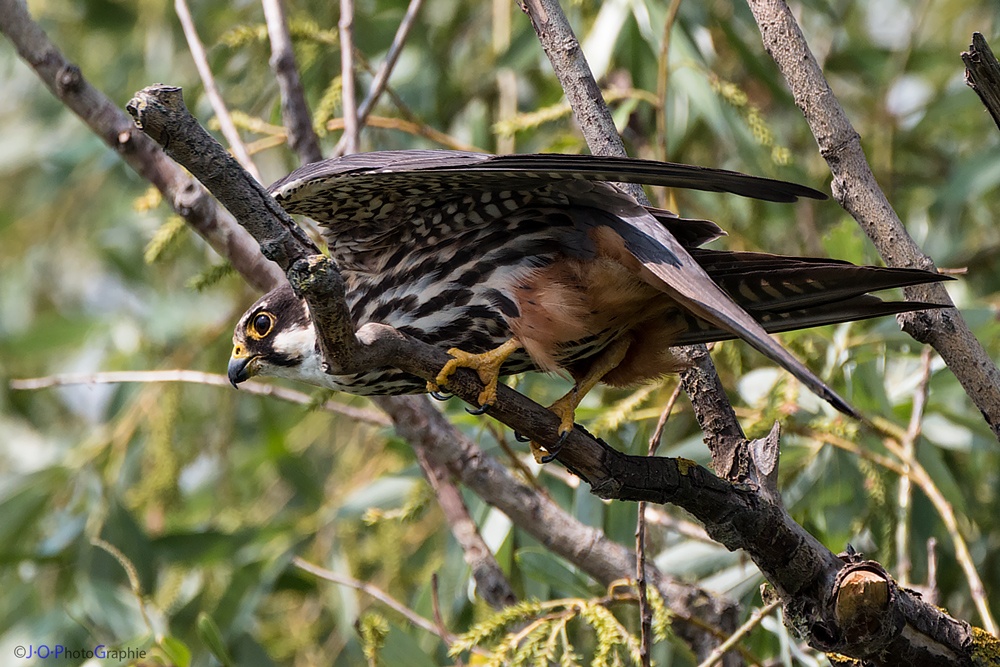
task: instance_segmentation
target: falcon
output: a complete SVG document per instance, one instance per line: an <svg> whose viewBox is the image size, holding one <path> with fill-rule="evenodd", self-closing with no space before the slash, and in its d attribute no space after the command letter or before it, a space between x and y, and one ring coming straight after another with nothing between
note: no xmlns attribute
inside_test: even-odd
<svg viewBox="0 0 1000 667"><path fill-rule="evenodd" d="M576 381L573 390L550 407L561 418L561 434L569 434L576 405L600 381L616 387L639 384L680 369L668 347L739 337L774 361L843 413L857 415L849 405L768 334L935 307L919 302L885 302L868 292L948 279L924 270L860 266L832 259L701 249L702 244L726 234L712 221L683 219L669 211L643 206L611 182L627 182L728 193L780 203L827 196L805 186L716 169L627 158L548 154L496 156L458 151L414 150L356 154L306 165L268 188L288 213L306 215L318 223L346 282L348 304L355 328L370 322L387 324L424 342L447 349L453 358L432 384L394 368L376 368L350 376L324 373L318 342L306 306L286 284L260 298L237 323L228 374L234 386L256 375L283 377L358 395L422 393L444 387L457 367L474 368L486 386L479 398L482 412L495 400L498 377L528 371L565 371Z"/></svg>

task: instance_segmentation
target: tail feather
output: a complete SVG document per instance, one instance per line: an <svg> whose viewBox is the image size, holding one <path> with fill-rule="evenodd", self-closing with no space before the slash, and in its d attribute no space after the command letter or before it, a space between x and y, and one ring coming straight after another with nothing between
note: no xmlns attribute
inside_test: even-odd
<svg viewBox="0 0 1000 667"><path fill-rule="evenodd" d="M742 307L751 312L784 312L838 303L870 292L951 279L939 274L917 269L904 269L853 265L847 262L819 258L787 257L762 253L697 250L691 250L691 255L722 288Z"/></svg>
<svg viewBox="0 0 1000 667"><path fill-rule="evenodd" d="M769 312L749 311L769 334L777 333L879 317L920 310L941 308L947 306L923 302L886 302L875 296L865 295L842 301L835 304L811 308ZM677 341L677 345L687 345L735 339L735 335L727 331L714 327L691 315L683 314L686 328Z"/></svg>

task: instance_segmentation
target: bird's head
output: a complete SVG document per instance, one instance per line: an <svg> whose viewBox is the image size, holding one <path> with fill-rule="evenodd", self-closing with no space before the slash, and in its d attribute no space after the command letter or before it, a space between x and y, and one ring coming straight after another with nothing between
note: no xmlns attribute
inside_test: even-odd
<svg viewBox="0 0 1000 667"><path fill-rule="evenodd" d="M228 376L234 387L256 375L288 378L307 381L317 372L323 376L314 328L305 303L296 296L287 283L260 298L240 319L236 327L233 338L234 347L228 366Z"/></svg>

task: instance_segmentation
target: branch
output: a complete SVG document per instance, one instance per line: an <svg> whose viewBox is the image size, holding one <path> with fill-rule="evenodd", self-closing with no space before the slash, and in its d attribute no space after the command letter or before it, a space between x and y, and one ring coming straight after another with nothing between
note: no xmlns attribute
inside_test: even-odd
<svg viewBox="0 0 1000 667"><path fill-rule="evenodd" d="M175 369L154 371L118 371L91 373L65 373L42 377L10 380L9 387L13 390L33 390L60 386L98 384L182 382L231 388L231 383L225 375L188 370ZM311 405L315 400L307 394L278 385L249 381L240 384L240 390L259 396L270 396L301 405ZM329 400L321 405L322 409L360 421L380 426L388 426L392 424L381 412L354 407Z"/></svg>
<svg viewBox="0 0 1000 667"><path fill-rule="evenodd" d="M392 44L385 58L375 75L368 93L357 111L357 122L360 127L366 125L369 115L386 89L389 79L408 36L422 5L423 0L410 0L407 10L398 28ZM333 151L331 157L342 156L345 152L348 135L346 131ZM346 119L348 115L345 107L344 115Z"/></svg>
<svg viewBox="0 0 1000 667"><path fill-rule="evenodd" d="M626 573L635 572L637 560L633 552L607 538L602 531L583 524L546 495L517 479L509 470L483 451L430 405L427 398L411 396L391 397L380 396L372 398L392 419L400 436L425 451L431 461L446 465L453 475L486 502L504 513L522 530L536 538L554 553L572 563L604 586L621 579ZM666 605L682 621L674 626L679 636L693 647L698 655L708 655L716 643L714 633L705 630L704 624L720 628L728 634L736 628L737 608L731 602L664 575L651 564L646 564L647 577L660 593Z"/></svg>
<svg viewBox="0 0 1000 667"><path fill-rule="evenodd" d="M357 152L359 127L355 93L354 58L353 35L354 5L353 0L340 0L340 11L339 30L341 46L343 114L345 126L342 140L344 144L343 153L350 154Z"/></svg>
<svg viewBox="0 0 1000 667"><path fill-rule="evenodd" d="M259 172L251 159L219 91L207 60L207 55L199 36L186 0L175 0L175 10L179 19L197 69L212 107L218 119L223 133L230 145L232 151L241 164L257 181L262 181Z"/></svg>
<svg viewBox="0 0 1000 667"><path fill-rule="evenodd" d="M482 537L458 489L450 480L450 471L443 463L431 461L425 447L418 441L411 441L416 457L438 500L453 535L462 548L465 561L471 569L477 592L491 607L498 610L516 603L518 599L509 581ZM424 403L423 410L433 411L433 407Z"/></svg>
<svg viewBox="0 0 1000 667"><path fill-rule="evenodd" d="M287 133L289 145L297 153L302 164L307 164L319 161L323 158L311 120L300 79L282 0L262 0L272 53L269 63L279 86L283 122Z"/></svg>
<svg viewBox="0 0 1000 667"><path fill-rule="evenodd" d="M966 82L977 94L1000 129L1000 64L981 33L973 33L972 44L968 52L963 52L961 57L966 66Z"/></svg>
<svg viewBox="0 0 1000 667"><path fill-rule="evenodd" d="M867 162L857 133L834 95L790 10L783 0L747 0L760 29L765 49L774 59L790 87L796 103L802 111L833 174L833 193L836 200L859 224L874 244L888 266L935 270L933 262L911 238L878 185ZM951 305L951 308L927 310L897 316L904 330L919 342L931 345L945 361L996 435L1000 440L1000 371L972 333L940 283L903 288L906 299Z"/></svg>
<svg viewBox="0 0 1000 667"><path fill-rule="evenodd" d="M412 624L430 633L438 636L449 645L455 640L449 633L443 631L433 622L421 616L374 585L313 564L298 556L292 559L295 566L320 578L337 584L347 586L363 592L376 599L403 616Z"/></svg>

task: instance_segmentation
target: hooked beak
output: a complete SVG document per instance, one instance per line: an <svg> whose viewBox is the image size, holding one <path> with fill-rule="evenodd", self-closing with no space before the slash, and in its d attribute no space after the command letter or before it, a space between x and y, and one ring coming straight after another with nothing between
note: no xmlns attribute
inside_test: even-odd
<svg viewBox="0 0 1000 667"><path fill-rule="evenodd" d="M232 385L238 389L238 384L248 380L256 374L256 368L257 364L252 363L258 358L249 354L242 346L237 344L234 348L228 364L228 377Z"/></svg>

